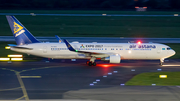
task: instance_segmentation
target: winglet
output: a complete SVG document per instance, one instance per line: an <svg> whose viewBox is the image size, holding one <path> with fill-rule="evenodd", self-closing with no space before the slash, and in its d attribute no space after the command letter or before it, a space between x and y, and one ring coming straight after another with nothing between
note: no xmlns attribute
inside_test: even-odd
<svg viewBox="0 0 180 101"><path fill-rule="evenodd" d="M78 50L75 50L65 38L64 41L64 42L69 50L72 51L78 52Z"/></svg>
<svg viewBox="0 0 180 101"><path fill-rule="evenodd" d="M62 42L61 38L57 35L55 35L56 38L59 42L60 44Z"/></svg>

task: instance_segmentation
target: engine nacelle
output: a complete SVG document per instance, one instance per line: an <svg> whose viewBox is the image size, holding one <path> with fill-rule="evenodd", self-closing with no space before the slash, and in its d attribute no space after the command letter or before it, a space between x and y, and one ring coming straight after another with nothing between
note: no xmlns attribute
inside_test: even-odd
<svg viewBox="0 0 180 101"><path fill-rule="evenodd" d="M121 59L120 55L110 55L110 57L107 57L101 60L106 60L104 61L109 60L109 63L120 63Z"/></svg>

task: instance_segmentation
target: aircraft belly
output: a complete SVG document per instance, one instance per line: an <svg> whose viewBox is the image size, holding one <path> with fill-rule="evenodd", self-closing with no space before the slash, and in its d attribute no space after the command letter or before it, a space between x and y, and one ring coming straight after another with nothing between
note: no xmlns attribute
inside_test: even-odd
<svg viewBox="0 0 180 101"><path fill-rule="evenodd" d="M160 59L161 56L159 55L155 52L137 52L133 51L130 53L124 54L122 55L123 59Z"/></svg>
<svg viewBox="0 0 180 101"><path fill-rule="evenodd" d="M70 59L74 58L75 59L79 59L82 58L80 59L86 58L88 58L84 56L86 55L73 54L52 54L50 55L46 55L46 57L48 57L56 59Z"/></svg>
<svg viewBox="0 0 180 101"><path fill-rule="evenodd" d="M147 58L147 53L143 52L135 52L132 57L134 59L147 59L148 57Z"/></svg>
<svg viewBox="0 0 180 101"><path fill-rule="evenodd" d="M133 59L160 59L160 56L155 52L135 52L134 56L133 54Z"/></svg>
<svg viewBox="0 0 180 101"><path fill-rule="evenodd" d="M63 58L64 59L75 58L78 56L74 54L63 54L65 55L62 54L60 55L55 55L54 58Z"/></svg>

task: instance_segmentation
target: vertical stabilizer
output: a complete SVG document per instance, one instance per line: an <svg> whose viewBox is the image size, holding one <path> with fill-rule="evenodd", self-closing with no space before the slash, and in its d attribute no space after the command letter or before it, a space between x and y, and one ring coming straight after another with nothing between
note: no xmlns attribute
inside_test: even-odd
<svg viewBox="0 0 180 101"><path fill-rule="evenodd" d="M17 45L21 45L33 43L39 43L39 42L26 28L13 16L6 16L7 19L10 26L12 32L14 36L15 40L17 44Z"/></svg>

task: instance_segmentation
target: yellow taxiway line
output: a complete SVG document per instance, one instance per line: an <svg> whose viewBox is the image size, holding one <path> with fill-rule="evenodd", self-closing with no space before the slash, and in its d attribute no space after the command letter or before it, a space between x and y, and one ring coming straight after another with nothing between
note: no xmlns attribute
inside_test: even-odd
<svg viewBox="0 0 180 101"><path fill-rule="evenodd" d="M41 78L41 76L19 76L22 78Z"/></svg>
<svg viewBox="0 0 180 101"><path fill-rule="evenodd" d="M26 101L29 101L29 98L26 91L24 84L22 80L19 72L16 72L17 77L22 89L24 96L22 97L25 97Z"/></svg>
<svg viewBox="0 0 180 101"><path fill-rule="evenodd" d="M0 90L0 91L4 91L13 90L21 88L22 87L17 87L17 88L5 89Z"/></svg>

